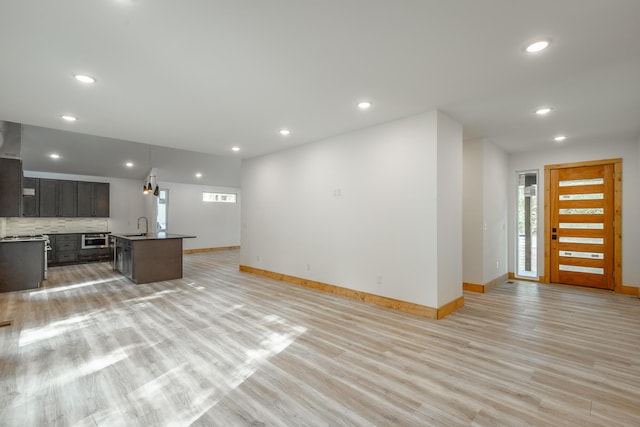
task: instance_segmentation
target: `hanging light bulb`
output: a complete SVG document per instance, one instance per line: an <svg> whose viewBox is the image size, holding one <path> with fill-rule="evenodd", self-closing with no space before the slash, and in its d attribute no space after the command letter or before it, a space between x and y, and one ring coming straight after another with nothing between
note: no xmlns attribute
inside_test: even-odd
<svg viewBox="0 0 640 427"><path fill-rule="evenodd" d="M151 191L149 189L150 185L151 185L149 180L145 179L144 183L143 184L143 194L147 194Z"/></svg>
<svg viewBox="0 0 640 427"><path fill-rule="evenodd" d="M153 178L150 174L145 180L143 184L143 194L147 195L145 194L153 193L152 178ZM151 146L148 146L148 153L149 167L151 167Z"/></svg>
<svg viewBox="0 0 640 427"><path fill-rule="evenodd" d="M154 189L153 195L155 196L159 196L159 187L156 183L155 191Z"/></svg>

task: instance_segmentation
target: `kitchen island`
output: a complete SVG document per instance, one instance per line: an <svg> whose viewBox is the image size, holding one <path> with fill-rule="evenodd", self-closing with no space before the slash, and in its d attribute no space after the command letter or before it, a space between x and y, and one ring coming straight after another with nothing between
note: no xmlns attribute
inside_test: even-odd
<svg viewBox="0 0 640 427"><path fill-rule="evenodd" d="M114 268L129 279L138 284L178 279L183 277L183 238L193 238L197 236L164 233L140 234L111 234L114 242Z"/></svg>

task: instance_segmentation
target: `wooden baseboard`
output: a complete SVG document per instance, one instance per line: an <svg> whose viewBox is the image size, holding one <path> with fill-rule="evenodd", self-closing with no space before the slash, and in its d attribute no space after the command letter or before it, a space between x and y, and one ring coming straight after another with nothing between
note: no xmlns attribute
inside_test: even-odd
<svg viewBox="0 0 640 427"><path fill-rule="evenodd" d="M615 292L628 295L635 295L640 297L640 288L631 286L622 285L619 290L615 290Z"/></svg>
<svg viewBox="0 0 640 427"><path fill-rule="evenodd" d="M463 282L463 289L464 291L468 291L480 293L484 293L485 291L484 285L480 284L465 282Z"/></svg>
<svg viewBox="0 0 640 427"><path fill-rule="evenodd" d="M442 306L437 309L437 319L439 320L458 309L464 306L464 296L460 296L460 297Z"/></svg>
<svg viewBox="0 0 640 427"><path fill-rule="evenodd" d="M499 284L504 282L508 280L509 278L508 273L506 273L502 275L497 277L490 281L484 284L484 292L487 292Z"/></svg>
<svg viewBox="0 0 640 427"><path fill-rule="evenodd" d="M498 277L484 284L474 284L476 283L463 282L463 290L468 291L480 293L485 293L489 291L498 284L503 282L509 279L512 273L508 273Z"/></svg>
<svg viewBox="0 0 640 427"><path fill-rule="evenodd" d="M183 254L191 254L207 252L223 251L230 250L235 250L240 249L240 246L228 246L226 247L202 248L196 249L189 249L183 250Z"/></svg>
<svg viewBox="0 0 640 427"><path fill-rule="evenodd" d="M405 312L432 319L440 319L451 313L464 305L464 297L460 297L455 300L450 302L439 308L435 308L400 300L377 295L329 284L287 275L244 265L240 265L239 270L245 272L266 277L277 280L321 291L335 294L341 296L362 301L383 307Z"/></svg>

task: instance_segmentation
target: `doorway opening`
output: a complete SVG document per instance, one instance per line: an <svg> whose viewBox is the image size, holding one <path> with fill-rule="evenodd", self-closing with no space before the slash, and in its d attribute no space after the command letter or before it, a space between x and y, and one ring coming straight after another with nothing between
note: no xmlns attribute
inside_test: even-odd
<svg viewBox="0 0 640 427"><path fill-rule="evenodd" d="M168 189L160 189L159 196L157 199L157 218L156 223L158 232L166 232L168 228Z"/></svg>
<svg viewBox="0 0 640 427"><path fill-rule="evenodd" d="M517 266L516 273L516 277L538 280L537 271L537 262L538 204L538 170L530 171L517 172L517 229L516 262Z"/></svg>

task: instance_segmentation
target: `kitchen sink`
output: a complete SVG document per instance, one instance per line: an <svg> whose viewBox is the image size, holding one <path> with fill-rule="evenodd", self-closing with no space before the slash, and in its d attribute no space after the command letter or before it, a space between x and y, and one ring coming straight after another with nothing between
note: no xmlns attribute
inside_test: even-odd
<svg viewBox="0 0 640 427"><path fill-rule="evenodd" d="M127 237L144 237L148 235L145 233L137 233L135 234L122 234L122 236Z"/></svg>

